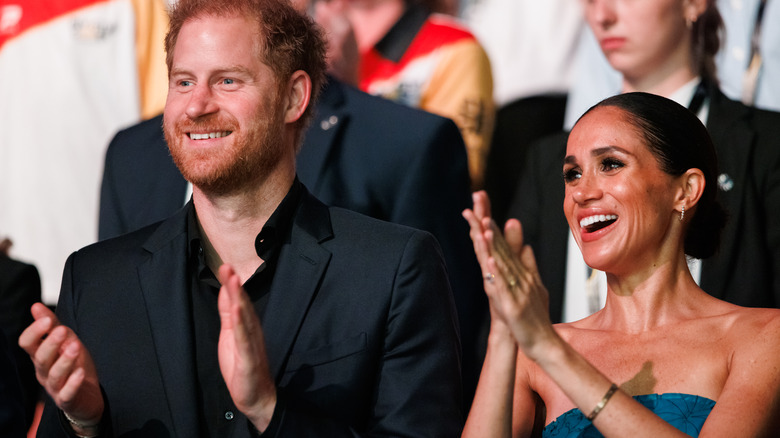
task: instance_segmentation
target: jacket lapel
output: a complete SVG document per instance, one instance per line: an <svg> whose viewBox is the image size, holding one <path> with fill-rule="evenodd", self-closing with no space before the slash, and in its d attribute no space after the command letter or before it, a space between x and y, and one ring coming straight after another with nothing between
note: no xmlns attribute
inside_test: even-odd
<svg viewBox="0 0 780 438"><path fill-rule="evenodd" d="M322 188L326 166L332 155L336 153L337 140L346 125L349 117L346 111L345 98L342 88L343 85L331 79L325 87L316 108L316 112L311 125L306 132L301 150L297 157L296 170L299 178L314 193L319 193Z"/></svg>
<svg viewBox="0 0 780 438"><path fill-rule="evenodd" d="M308 193L304 193L304 200L298 210L292 230L290 243L285 246L280 254L266 313L262 322L271 371L277 384L281 383L289 356L303 322L314 299L332 254L321 246L320 242L332 236L328 209Z"/></svg>
<svg viewBox="0 0 780 438"><path fill-rule="evenodd" d="M193 343L193 325L188 286L188 273L186 268L187 244L186 222L187 218L187 208L182 208L173 216L164 222L146 242L143 247L150 252L150 257L143 263L138 266L138 272L162 380L167 398L167 403L175 436L198 436L197 401Z"/></svg>

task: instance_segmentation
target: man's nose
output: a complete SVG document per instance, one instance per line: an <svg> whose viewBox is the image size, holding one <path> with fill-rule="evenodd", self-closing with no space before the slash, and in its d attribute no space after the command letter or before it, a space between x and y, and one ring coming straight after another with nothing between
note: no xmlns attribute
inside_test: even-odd
<svg viewBox="0 0 780 438"><path fill-rule="evenodd" d="M216 112L219 108L215 101L212 89L207 85L199 85L194 85L194 89L191 91L189 101L186 109L186 113L189 118L194 119Z"/></svg>

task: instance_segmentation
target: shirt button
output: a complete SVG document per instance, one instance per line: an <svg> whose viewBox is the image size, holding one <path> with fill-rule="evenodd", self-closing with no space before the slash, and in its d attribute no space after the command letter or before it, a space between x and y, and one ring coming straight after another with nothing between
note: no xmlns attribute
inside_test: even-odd
<svg viewBox="0 0 780 438"><path fill-rule="evenodd" d="M231 420L234 418L234 413L231 411L226 411L224 415L226 420L230 421Z"/></svg>

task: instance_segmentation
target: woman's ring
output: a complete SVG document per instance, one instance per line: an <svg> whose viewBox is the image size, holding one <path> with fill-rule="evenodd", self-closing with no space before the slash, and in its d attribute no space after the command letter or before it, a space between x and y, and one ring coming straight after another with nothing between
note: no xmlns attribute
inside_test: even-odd
<svg viewBox="0 0 780 438"><path fill-rule="evenodd" d="M493 283L495 278L494 274L490 273L486 273L484 277L487 282L489 283Z"/></svg>

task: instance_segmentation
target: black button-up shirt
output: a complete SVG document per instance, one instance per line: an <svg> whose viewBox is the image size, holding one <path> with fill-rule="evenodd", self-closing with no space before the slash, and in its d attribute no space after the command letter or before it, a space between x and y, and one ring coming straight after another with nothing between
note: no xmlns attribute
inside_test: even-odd
<svg viewBox="0 0 780 438"><path fill-rule="evenodd" d="M197 367L199 403L202 430L207 432L210 437L246 436L253 428L245 426L247 419L234 405L219 368L217 347L220 329L220 320L217 303L220 284L215 274L207 266L194 206L190 205L188 216L188 267L191 274L190 285L194 326L195 352ZM262 319L268 300L280 250L284 243L289 242L292 222L301 199L302 184L296 179L287 194L256 237L254 244L258 255L263 261L256 272L242 285L253 303L258 316Z"/></svg>

